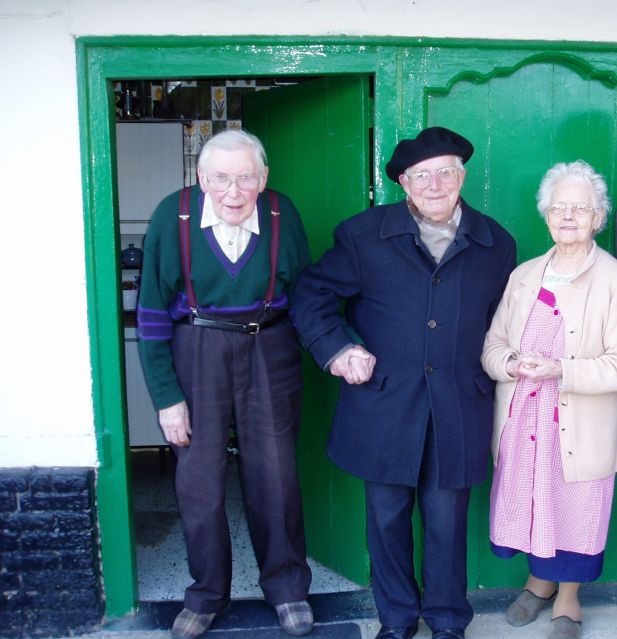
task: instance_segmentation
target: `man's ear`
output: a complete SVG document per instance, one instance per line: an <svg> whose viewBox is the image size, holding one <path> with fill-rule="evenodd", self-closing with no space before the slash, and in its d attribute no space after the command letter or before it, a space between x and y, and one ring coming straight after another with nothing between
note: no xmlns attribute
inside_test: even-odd
<svg viewBox="0 0 617 639"><path fill-rule="evenodd" d="M402 174L398 176L398 181L408 197L412 196L411 195L410 190L409 178L404 174Z"/></svg>
<svg viewBox="0 0 617 639"><path fill-rule="evenodd" d="M269 172L269 168L268 166L264 166L260 182L260 187L259 191L260 193L264 191L266 187L267 180Z"/></svg>
<svg viewBox="0 0 617 639"><path fill-rule="evenodd" d="M207 182L205 174L202 170L203 169L198 169L197 172L198 181L201 189L205 194L207 191Z"/></svg>

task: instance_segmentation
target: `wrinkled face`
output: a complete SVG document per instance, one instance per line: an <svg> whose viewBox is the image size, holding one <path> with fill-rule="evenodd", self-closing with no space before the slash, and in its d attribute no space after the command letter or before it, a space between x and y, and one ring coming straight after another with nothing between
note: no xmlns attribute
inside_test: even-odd
<svg viewBox="0 0 617 639"><path fill-rule="evenodd" d="M260 169L252 150L248 148L231 151L220 149L213 149L206 162L205 171L198 170L199 183L202 190L210 195L216 216L230 226L235 226L240 224L250 217L254 210L258 195L265 189L267 177L267 167ZM225 177L233 178L227 187Z"/></svg>
<svg viewBox="0 0 617 639"><path fill-rule="evenodd" d="M446 155L428 159L411 166L399 177L399 181L406 193L418 210L425 218L438 223L446 223L452 216L464 181L465 170L457 168L457 156Z"/></svg>
<svg viewBox="0 0 617 639"><path fill-rule="evenodd" d="M560 246L581 247L589 245L595 233L602 223L604 212L599 209L595 210L595 201L593 187L584 180L573 178L568 178L557 183L553 190L551 200L546 215L546 219L550 234L555 243Z"/></svg>

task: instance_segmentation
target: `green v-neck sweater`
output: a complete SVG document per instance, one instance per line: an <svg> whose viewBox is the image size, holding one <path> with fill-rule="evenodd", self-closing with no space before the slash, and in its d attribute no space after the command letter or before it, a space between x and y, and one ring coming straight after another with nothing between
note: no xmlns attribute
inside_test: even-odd
<svg viewBox="0 0 617 639"><path fill-rule="evenodd" d="M179 190L163 199L153 214L144 245L144 256L137 313L139 348L146 379L155 407L161 409L175 404L185 399L178 382L174 368L170 345L173 334L173 322L187 315L189 309L181 263L178 220L180 196ZM191 278L199 310L206 314L245 314L254 311L256 316L263 305L263 300L270 282L271 212L268 192L260 194L257 203L259 218L259 235L253 235L246 250L236 263L232 263L226 258L215 240L211 229L202 229L200 225L204 196L197 185L191 188L190 219ZM308 243L300 216L291 201L284 195L278 194L280 210L280 234L273 308L286 308L291 290L300 271L310 263Z"/></svg>

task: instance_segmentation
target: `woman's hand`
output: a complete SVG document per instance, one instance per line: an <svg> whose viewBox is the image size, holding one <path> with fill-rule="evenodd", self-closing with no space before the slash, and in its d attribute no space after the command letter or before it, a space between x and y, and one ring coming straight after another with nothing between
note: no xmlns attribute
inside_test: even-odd
<svg viewBox="0 0 617 639"><path fill-rule="evenodd" d="M185 447L190 445L191 428L188 407L185 400L179 403L163 409L159 410L159 422L164 433L166 439L169 443L179 447Z"/></svg>
<svg viewBox="0 0 617 639"><path fill-rule="evenodd" d="M518 376L528 378L534 380L540 381L552 379L560 379L562 376L562 369L561 362L558 360L547 358L537 354L527 354L520 357L518 361L520 364L518 371Z"/></svg>
<svg viewBox="0 0 617 639"><path fill-rule="evenodd" d="M510 377L517 378L521 377L520 371L521 363L518 357L511 356L508 360L506 364L506 372Z"/></svg>

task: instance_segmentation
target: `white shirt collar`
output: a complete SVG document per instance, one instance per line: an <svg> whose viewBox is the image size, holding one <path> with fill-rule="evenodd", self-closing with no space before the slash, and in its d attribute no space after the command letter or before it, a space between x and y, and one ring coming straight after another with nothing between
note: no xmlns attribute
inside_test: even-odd
<svg viewBox="0 0 617 639"><path fill-rule="evenodd" d="M231 227L218 217L216 215L214 211L211 198L209 193L205 193L201 220L200 225L201 228L212 227L219 225L221 225L231 229ZM257 204L256 204L252 214L238 226L238 227L255 234L259 235L259 220Z"/></svg>

